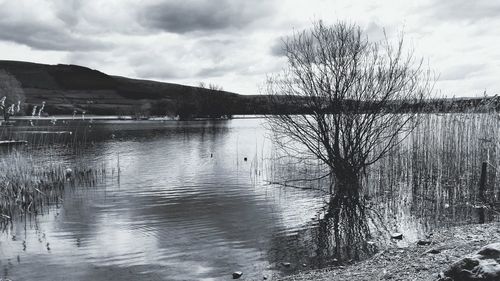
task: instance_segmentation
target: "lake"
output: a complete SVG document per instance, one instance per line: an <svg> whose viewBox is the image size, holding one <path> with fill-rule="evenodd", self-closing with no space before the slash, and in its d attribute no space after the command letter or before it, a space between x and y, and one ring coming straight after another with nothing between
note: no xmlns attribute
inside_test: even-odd
<svg viewBox="0 0 500 281"><path fill-rule="evenodd" d="M54 162L72 167L76 162L105 167L107 176L91 186L83 184L67 187L61 195L61 200L48 205L41 215L15 218L0 234L0 276L16 280L231 280L233 271L242 271L245 275L239 280L260 280L333 263L322 251L317 251L319 236L324 234L317 231L328 197L320 190L287 187L268 183L280 172L282 177L294 172L276 168L275 148L268 138L263 119L237 119L216 121L116 121L110 120L56 123L41 122L33 127L28 125L10 128L8 133L20 138L42 137L48 149L29 149L31 156L41 163ZM437 227L450 224L475 222L474 209L457 204L446 205L441 201L437 202L440 216L436 217L426 204L411 203L415 194L399 185L398 189L390 191L393 196L371 195L388 200L374 200L373 208L379 210L380 219L386 228L373 238L377 246L391 244L402 247L417 240ZM85 143L76 151L69 143L82 136L81 131L85 131ZM400 242L388 239L390 231L401 231L406 235ZM441 200L452 200L445 195Z"/></svg>

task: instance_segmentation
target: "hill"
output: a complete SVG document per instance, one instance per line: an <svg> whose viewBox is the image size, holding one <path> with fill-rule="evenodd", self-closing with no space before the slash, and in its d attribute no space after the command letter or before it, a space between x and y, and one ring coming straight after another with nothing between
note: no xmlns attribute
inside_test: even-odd
<svg viewBox="0 0 500 281"><path fill-rule="evenodd" d="M302 96L291 100L277 97L272 104L268 96L260 95L243 95L219 90L146 80L134 79L117 76L112 76L86 67L74 65L50 65L26 62L0 60L0 70L4 70L16 79L21 86L25 97L24 112L29 114L34 106L39 106L45 101L46 105L44 111L51 115L81 113L100 115L173 116L178 115L182 118L203 117L222 118L238 114L303 113L313 112L305 106L307 103ZM486 98L447 98L431 99L421 103L406 102L404 107L396 107L398 112L402 112L418 110L428 112L454 112L496 110L500 110L500 99L495 96ZM338 107L334 104L332 108L326 107L326 111L334 113ZM351 102L347 99L343 107L348 110ZM370 111L370 102L366 102L363 107ZM0 99L2 94L0 90Z"/></svg>
<svg viewBox="0 0 500 281"><path fill-rule="evenodd" d="M25 94L25 112L30 112L33 106L46 102L45 111L51 114L71 114L75 111L101 115L180 115L181 117L200 116L220 117L235 114L249 114L255 112L257 98L221 91L204 88L186 86L177 84L135 79L110 75L85 67L74 65L50 65L16 61L0 61L0 68L16 78L19 82Z"/></svg>

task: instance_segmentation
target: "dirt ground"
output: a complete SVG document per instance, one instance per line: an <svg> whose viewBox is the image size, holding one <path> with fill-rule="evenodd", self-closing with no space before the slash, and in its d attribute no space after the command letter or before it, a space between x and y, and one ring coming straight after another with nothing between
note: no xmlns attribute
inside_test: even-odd
<svg viewBox="0 0 500 281"><path fill-rule="evenodd" d="M485 245L496 242L500 242L500 222L494 223L469 225L444 229L434 233L431 240L433 244L426 246L414 245L407 248L388 249L378 253L370 259L352 265L335 267L304 272L281 279L281 281L325 280L334 280L355 281L368 280L372 281L379 280L437 280L439 272L444 271L450 264L464 256L475 252Z"/></svg>

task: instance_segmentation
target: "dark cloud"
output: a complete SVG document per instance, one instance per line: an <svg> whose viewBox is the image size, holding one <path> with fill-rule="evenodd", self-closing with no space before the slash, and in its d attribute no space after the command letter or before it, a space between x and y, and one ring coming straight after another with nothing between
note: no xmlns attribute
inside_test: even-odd
<svg viewBox="0 0 500 281"><path fill-rule="evenodd" d="M55 2L56 8L56 16L68 26L75 26L79 23L80 19L80 15L79 11L81 10L82 6L82 0L58 0Z"/></svg>
<svg viewBox="0 0 500 281"><path fill-rule="evenodd" d="M191 1L179 0L173 0L171 1L165 1L146 7L140 14L140 20L142 24L148 27L163 30L168 32L181 34L199 31L215 31L229 29L240 29L252 24L270 15L272 9L271 2L263 0L251 1L215 0L210 1L206 0Z"/></svg>
<svg viewBox="0 0 500 281"><path fill-rule="evenodd" d="M0 40L14 42L20 44L26 45L35 49L46 50L68 50L72 51L79 50L93 50L110 48L111 43L106 43L102 41L82 37L60 28L42 23L31 22L12 22L0 20Z"/></svg>
<svg viewBox="0 0 500 281"><path fill-rule="evenodd" d="M6 2L0 5L0 40L14 42L20 44L26 45L35 49L44 50L67 50L72 51L106 49L110 47L111 44L102 41L91 37L86 37L72 30L69 23L77 24L75 20L71 19L72 9L79 5L79 1L68 1L63 5L59 5L55 3L51 6L59 11L59 7L66 11L55 17L44 15L40 13L33 13L29 10L25 10L23 5L12 2ZM66 19L62 21L61 17Z"/></svg>
<svg viewBox="0 0 500 281"><path fill-rule="evenodd" d="M500 2L491 0L437 0L424 7L424 11L431 17L436 20L443 21L443 20L454 21L465 21L473 23L487 19L499 17L500 11Z"/></svg>

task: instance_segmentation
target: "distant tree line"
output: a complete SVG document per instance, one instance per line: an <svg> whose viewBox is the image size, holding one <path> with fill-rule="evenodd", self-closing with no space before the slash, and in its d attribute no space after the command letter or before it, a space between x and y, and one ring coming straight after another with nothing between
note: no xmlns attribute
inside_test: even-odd
<svg viewBox="0 0 500 281"><path fill-rule="evenodd" d="M84 110L87 114L104 115L121 115L141 117L164 116L178 117L182 119L202 118L227 119L235 115L248 115L259 114L263 115L278 114L313 114L316 109L309 107L301 97L292 98L288 97L280 100L279 96L274 96L272 103L269 96L261 95L244 96L240 95L228 95L214 90L210 92L203 92L187 91L182 95L174 99L163 98L159 99L143 99L137 100L137 105L126 107L112 107L98 102L90 104L75 104L70 107L60 107L49 102L46 107L46 111L52 115L65 114L71 114L76 110L80 115ZM400 100L392 104L388 102L384 110L388 112L399 113L416 112L437 113L500 111L500 97L473 98L433 99L417 102ZM368 113L376 109L373 103L367 102L360 105L354 101L345 100L342 105L329 105L321 109L325 113L337 113L339 108L346 110L356 107L356 111ZM20 115L30 111L37 104L24 105L24 113L15 113Z"/></svg>

